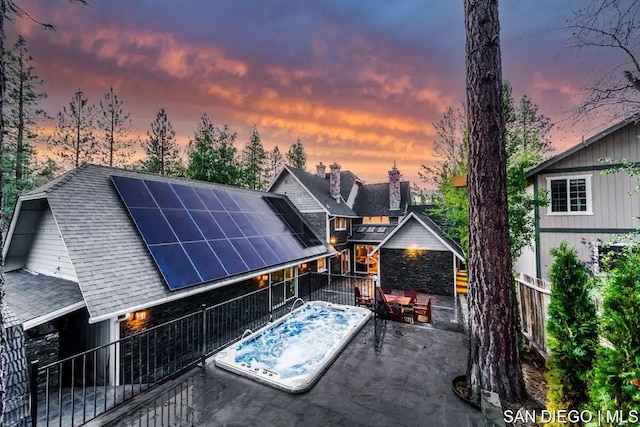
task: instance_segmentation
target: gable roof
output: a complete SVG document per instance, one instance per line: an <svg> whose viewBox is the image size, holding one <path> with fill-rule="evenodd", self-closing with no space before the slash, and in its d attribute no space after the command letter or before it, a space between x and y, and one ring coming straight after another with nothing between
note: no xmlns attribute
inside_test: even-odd
<svg viewBox="0 0 640 427"><path fill-rule="evenodd" d="M316 175L294 167L286 166L285 169L291 173L323 207L327 209L331 215L350 217L355 217L357 216L351 208L346 204L344 197L339 204L334 198L330 196L329 179L319 177ZM347 174L352 174L347 171L345 174L346 179L350 179ZM343 174L341 171L341 188ZM350 192L351 187L348 188Z"/></svg>
<svg viewBox="0 0 640 427"><path fill-rule="evenodd" d="M464 261L463 251L460 246L450 239L446 237L440 228L432 219L427 216L422 214L418 214L414 212L407 214L394 230L390 233L375 247L371 253L372 254L376 252L400 230L406 224L413 218L426 229L430 232L461 261Z"/></svg>
<svg viewBox="0 0 640 427"><path fill-rule="evenodd" d="M555 164L564 159L593 144L603 140L609 135L621 129L630 124L640 120L640 115L634 115L619 122L600 132L586 140L583 141L547 160L526 173L526 178L529 178L533 176Z"/></svg>
<svg viewBox="0 0 640 427"><path fill-rule="evenodd" d="M408 180L400 182L400 190L401 198L399 210L390 210L389 187L389 183L364 184L360 188L354 203L353 210L357 215L362 217L367 216L402 216L407 208L410 198L410 188Z"/></svg>
<svg viewBox="0 0 640 427"><path fill-rule="evenodd" d="M167 285L111 180L111 175L185 184L207 188L215 188L219 185L204 182L167 177L96 165L83 165L52 182L30 192L26 197L45 196L54 216L74 267L82 293L88 309L91 323L103 320L113 316L178 299L254 277L255 271L179 290L170 291ZM293 262L259 270L263 272L280 269L287 265L298 264ZM237 188L232 189L238 192L256 192ZM284 197L270 192L269 196Z"/></svg>
<svg viewBox="0 0 640 427"><path fill-rule="evenodd" d="M342 198L346 201L348 199L354 184L357 181L359 181L358 177L350 171L340 171L340 184L341 190L340 188ZM327 178L330 176L327 174Z"/></svg>

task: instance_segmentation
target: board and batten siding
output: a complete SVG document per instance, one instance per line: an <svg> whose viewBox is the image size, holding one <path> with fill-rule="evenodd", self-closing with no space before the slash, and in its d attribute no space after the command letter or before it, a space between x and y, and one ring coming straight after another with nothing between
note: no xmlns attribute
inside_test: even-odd
<svg viewBox="0 0 640 427"><path fill-rule="evenodd" d="M387 249L405 249L410 248L427 250L450 251L432 232L428 230L414 218L411 218L382 246Z"/></svg>
<svg viewBox="0 0 640 427"><path fill-rule="evenodd" d="M286 195L296 207L299 211L306 212L324 212L321 206L297 180L288 172L284 171L272 187L270 191L279 194Z"/></svg>
<svg viewBox="0 0 640 427"><path fill-rule="evenodd" d="M640 221L636 218L640 213L640 193L634 191L638 183L635 179L622 172L611 174L604 174L602 170L584 170L567 172L553 171L558 169L600 167L604 164L599 159L610 158L615 162L622 158L635 162L640 161L640 141L638 137L640 130L638 125L630 124L568 157L560 161L538 175L537 182L540 189L547 189L547 178L578 175L591 177L591 185L592 215L548 215L549 207L540 208L540 228L621 229L631 229L640 226Z"/></svg>
<svg viewBox="0 0 640 427"><path fill-rule="evenodd" d="M51 210L47 207L42 215L39 226L34 236L32 247L25 264L25 268L34 272L49 276L53 276L77 282L78 280L60 232Z"/></svg>

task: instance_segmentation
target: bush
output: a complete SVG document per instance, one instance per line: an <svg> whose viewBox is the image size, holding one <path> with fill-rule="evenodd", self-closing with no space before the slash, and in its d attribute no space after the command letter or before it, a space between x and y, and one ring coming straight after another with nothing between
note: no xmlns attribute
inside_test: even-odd
<svg viewBox="0 0 640 427"><path fill-rule="evenodd" d="M613 267L605 277L605 284L603 292L602 312L600 322L600 334L605 344L599 348L594 366L594 372L591 393L592 404L595 410L621 410L624 415L631 410L640 411L640 246L636 245L623 250L619 255Z"/></svg>
<svg viewBox="0 0 640 427"><path fill-rule="evenodd" d="M554 260L549 272L551 291L547 325L549 354L547 380L548 384L547 405L549 410L579 410L589 402L588 384L598 340L596 309L590 295L591 279L584 263L579 260L575 249L569 247L565 241L560 246L551 250Z"/></svg>

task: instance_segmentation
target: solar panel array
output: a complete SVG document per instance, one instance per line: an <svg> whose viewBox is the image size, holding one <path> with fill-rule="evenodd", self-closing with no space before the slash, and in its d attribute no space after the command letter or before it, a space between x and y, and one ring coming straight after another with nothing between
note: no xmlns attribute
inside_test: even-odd
<svg viewBox="0 0 640 427"><path fill-rule="evenodd" d="M173 290L238 274L273 266L324 253L326 249L320 240L314 235L287 201L283 198L230 189L211 188L112 175L112 180L168 286Z"/></svg>

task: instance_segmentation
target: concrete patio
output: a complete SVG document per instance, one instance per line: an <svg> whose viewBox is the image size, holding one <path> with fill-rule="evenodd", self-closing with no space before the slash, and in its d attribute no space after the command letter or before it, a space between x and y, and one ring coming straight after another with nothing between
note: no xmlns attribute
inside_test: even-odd
<svg viewBox="0 0 640 427"><path fill-rule="evenodd" d="M417 324L413 325L379 320L376 326L372 319L359 333L313 388L306 394L294 395L273 389L217 368L210 359L205 368L197 368L93 422L88 425L138 426L143 425L215 426L484 426L481 413L460 401L451 390L451 379L465 371L467 350L467 336L462 333L438 328L438 323L433 325Z"/></svg>

